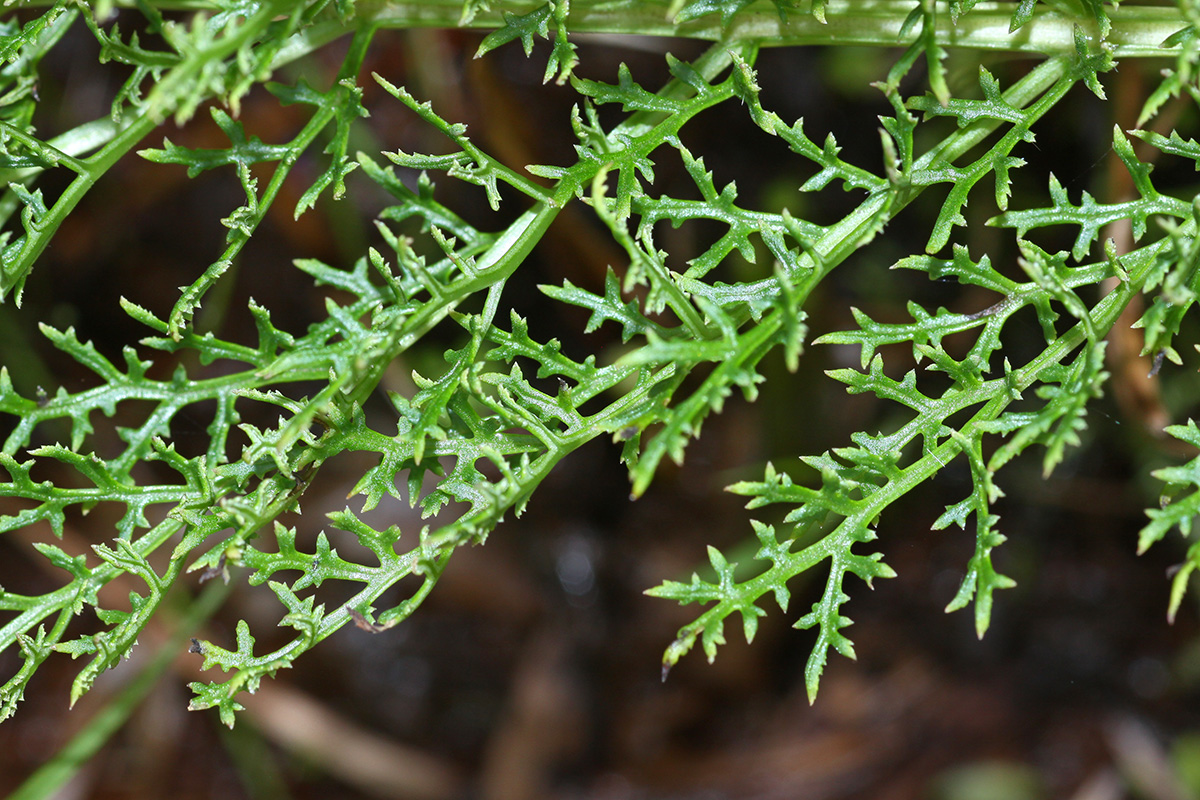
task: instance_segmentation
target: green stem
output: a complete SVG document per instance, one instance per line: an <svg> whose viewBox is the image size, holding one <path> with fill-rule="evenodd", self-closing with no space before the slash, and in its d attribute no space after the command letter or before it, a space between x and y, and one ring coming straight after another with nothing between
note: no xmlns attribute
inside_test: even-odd
<svg viewBox="0 0 1200 800"><path fill-rule="evenodd" d="M912 0L883 0L868 3L861 0L828 0L825 4L825 24L809 13L810 2L804 2L784 20L773 5L759 2L737 13L727 24L716 12L688 22L676 23L669 15L670 0L644 0L635 4L616 4L603 0L572 0L569 24L571 32L681 37L729 43L753 42L763 46L782 46L842 44L888 46L904 44L898 36L913 5ZM1047 5L1039 4L1028 22L1013 34L1008 31L1016 4L1008 2L979 2L954 23L947 12L938 15L933 39L939 46L1036 54L1062 54L1074 52L1074 27L1088 21L1067 17ZM1177 50L1161 48L1161 42L1184 26L1176 6L1123 6L1106 9L1113 26L1108 39L1115 57L1160 57L1173 55ZM367 0L358 5L359 16L386 28L458 27L462 0ZM504 25L503 14L527 12L538 6L539 2L494 2L489 10L478 12L468 27L487 30Z"/></svg>

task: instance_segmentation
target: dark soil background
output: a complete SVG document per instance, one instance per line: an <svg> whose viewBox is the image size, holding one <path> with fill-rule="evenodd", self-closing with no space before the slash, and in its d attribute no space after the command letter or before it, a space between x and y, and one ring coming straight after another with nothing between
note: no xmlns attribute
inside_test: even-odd
<svg viewBox="0 0 1200 800"><path fill-rule="evenodd" d="M848 444L850 432L889 426L890 411L824 377L822 370L857 364L857 353L813 346L793 376L774 360L757 404L732 400L689 449L684 466L666 468L643 498L632 502L617 445L595 442L564 461L521 516L504 522L484 546L458 553L431 597L410 620L379 636L347 627L250 696L234 730L221 727L215 712L186 711L201 659L184 651L138 711L60 795L72 798L346 798L671 800L868 798L952 800L1174 798L1200 797L1200 656L1195 597L1187 599L1174 625L1166 622L1168 571L1184 554L1177 536L1136 558L1136 533L1157 498L1148 470L1192 455L1171 448L1156 432L1195 413L1195 364L1169 369L1162 393L1135 360L1113 361L1114 389L1091 413L1084 444L1047 480L1036 452L1000 473L1002 530L1009 538L995 560L1020 586L998 595L988 636L976 639L971 610L945 615L974 546L971 531L930 531L932 521L971 489L967 468L957 463L884 515L878 547L900 576L874 588L848 581L857 662L832 654L815 706L806 700L802 673L814 634L789 627L818 596L824 572L796 582L790 613L772 613L748 647L736 623L712 666L696 651L660 680L661 651L697 612L644 596L644 589L703 568L707 543L751 557L749 513L723 486L760 475L767 460L803 478L797 457ZM147 334L119 310L120 295L162 314L222 248L220 219L242 201L231 170L187 180L183 168L155 166L131 155L105 178L70 219L30 279L22 309L0 307L0 356L21 388L85 387L90 377L36 335L36 321L72 326L110 355ZM541 85L544 47L527 61L515 44L473 61L478 36L425 31L379 36L366 67L432 101L446 119L465 121L479 145L510 164L570 163L569 88ZM296 181L249 246L231 283L226 337L252 341L247 297L269 308L278 327L299 332L322 313L322 298L289 263L302 255L346 267L377 239L368 222L387 200L355 174L346 201L327 201L294 224L290 209L307 184ZM879 164L878 116L889 108L868 82L883 78L893 53L796 49L763 53L757 65L766 105L821 140L832 129L854 163ZM732 101L685 127L683 141L748 204L833 220L860 199L832 188L813 199L795 191L813 169L753 127ZM1109 148L1112 114L1135 114L1154 66L1109 78L1110 105L1077 90L1023 156L1014 208L1027 191L1043 195L1048 167L1069 189L1109 200L1122 190ZM883 319L902 320L904 304L979 306L978 296L888 267L901 255L921 251L936 203L908 210L885 235L841 268L809 306L812 337L851 325L851 304ZM70 712L67 689L81 663L56 656L37 675L16 718L0 727L0 792L9 793L99 711L173 632L168 618L148 630L134 658L109 674ZM582 334L587 315L549 303L534 287L567 279L595 290L624 257L584 213L565 214L508 292L536 336L558 336L568 353L600 352L620 341L613 331ZM102 114L123 76L118 65L96 66L95 45L82 29L46 63L42 130L55 131ZM582 75L612 81L622 60L647 88L665 81L664 52L690 58L703 49L695 42L581 37ZM370 126L356 148L437 152L439 139L364 76ZM265 647L279 614L276 598L234 569L229 600L203 630L174 633L232 643L236 621L246 618ZM325 466L293 523L309 543L358 477L350 461ZM28 546L49 533L35 530L0 541L0 585L53 585L62 577ZM1011 236L981 225L993 212L990 188L982 186L956 239L1016 270ZM248 97L240 119L266 142L291 136L301 119L261 90ZM676 269L713 239L711 229L664 226L656 233ZM182 130L167 126L143 143L220 147L219 133L204 110ZM112 535L100 511L70 520L61 547L74 554ZM445 202L480 223L489 219L482 192L436 177ZM687 187L679 157L663 153L654 190ZM302 71L321 87L337 67L341 45ZM405 505L384 505L379 512L415 534L421 521ZM1006 85L1030 65L993 57L990 67ZM181 450L201 445L204 422L176 432ZM953 81L968 91L977 67L951 62ZM1073 232L1050 231L1042 246L1069 247ZM774 524L787 510L754 512ZM898 349L889 367L908 369ZM2 656L5 679L17 662ZM514 197L501 214L522 210Z"/></svg>

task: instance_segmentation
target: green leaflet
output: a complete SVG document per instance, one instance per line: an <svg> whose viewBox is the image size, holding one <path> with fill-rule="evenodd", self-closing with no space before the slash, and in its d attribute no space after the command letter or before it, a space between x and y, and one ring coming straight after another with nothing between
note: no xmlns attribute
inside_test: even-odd
<svg viewBox="0 0 1200 800"><path fill-rule="evenodd" d="M1160 500L1160 508L1146 510L1150 521L1141 531L1138 547L1139 552L1144 552L1176 527L1185 538L1192 538L1193 521L1200 513L1200 493L1194 487L1200 486L1200 458L1195 458L1183 465L1155 470L1154 476L1165 484L1164 494ZM1168 617L1173 619L1181 603L1191 575L1200 564L1200 549L1193 540L1188 547L1185 560L1174 573L1172 579ZM1190 418L1186 424L1167 427L1167 433L1194 446L1200 446L1200 430Z"/></svg>
<svg viewBox="0 0 1200 800"><path fill-rule="evenodd" d="M1140 239L1146 232L1148 218L1152 215L1183 217L1190 216L1190 204L1177 198L1160 195L1149 180L1150 166L1141 164L1133 155L1129 142L1119 129L1114 129L1114 149L1130 172L1142 199L1115 204L1100 204L1087 192L1083 193L1080 204L1076 206L1069 201L1066 191L1054 176L1050 177L1049 192L1053 205L1050 209L1009 211L990 220L987 224L1016 228L1019 236L1024 236L1027 231L1047 225L1060 224L1078 225L1080 230L1072 250L1073 258L1081 261L1087 254L1092 243L1097 240L1103 227L1117 220L1130 220L1135 241Z"/></svg>
<svg viewBox="0 0 1200 800"><path fill-rule="evenodd" d="M547 82L557 74L556 83L563 84L571 75L572 71L579 61L574 43L569 41L566 27L570 9L570 0L551 0L523 15L504 12L504 25L489 33L480 44L475 54L476 59L506 43L519 38L527 56L531 54L535 37L548 38L551 22L555 27L553 48L548 60L543 82ZM469 22L481 6L488 7L491 3L465 0L463 8L462 24Z"/></svg>

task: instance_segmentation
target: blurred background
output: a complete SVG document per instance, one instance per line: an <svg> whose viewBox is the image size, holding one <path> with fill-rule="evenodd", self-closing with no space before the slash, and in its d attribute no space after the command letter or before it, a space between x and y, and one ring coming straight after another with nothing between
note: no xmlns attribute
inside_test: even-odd
<svg viewBox="0 0 1200 800"><path fill-rule="evenodd" d="M733 624L712 666L696 651L661 681L661 651L698 612L644 596L646 588L705 569L708 543L751 563L750 513L724 486L760 476L767 460L807 481L798 457L845 445L853 431L886 429L900 418L870 398L849 395L822 370L858 364L858 351L814 346L793 375L775 357L757 404L734 399L641 499L632 502L617 445L594 441L559 465L520 518L506 520L484 546L458 552L432 595L411 619L379 635L348 626L261 688L229 731L212 711L186 711L200 663L178 636L232 643L236 621L246 619L265 648L280 614L275 596L234 569L223 608L199 631L175 631L171 615L154 623L131 658L68 711L69 685L81 663L57 656L42 667L15 719L0 727L0 793L10 793L114 698L161 646L178 648L172 668L96 758L81 767L61 798L328 798L670 800L866 798L952 800L1200 798L1200 643L1194 592L1172 626L1166 620L1168 573L1184 554L1178 536L1136 558L1136 534L1158 497L1149 470L1192 457L1161 438L1164 423L1186 421L1200 396L1193 360L1148 382L1136 339L1112 343L1111 390L1090 412L1084 443L1046 480L1036 451L1001 472L1000 530L1009 538L994 559L1019 587L997 595L991 630L978 641L970 611L945 615L974 547L972 530L930 531L932 521L971 490L969 471L957 462L883 516L878 547L900 577L868 587L848 581L857 662L832 655L815 706L806 701L802 670L815 634L789 627L819 595L823 570L795 582L790 613L771 612L750 647ZM84 388L92 378L37 334L37 321L75 329L110 357L148 333L119 310L121 295L164 316L185 285L221 253L225 230L218 221L244 199L231 169L198 176L130 156L107 175L66 223L28 282L23 307L0 306L0 357L20 391ZM370 113L351 149L439 152L445 143L367 78L372 70L432 101L443 118L465 122L476 144L511 165L572 162L571 88L541 84L546 47L527 59L515 44L473 60L478 34L413 30L379 35L360 79ZM276 326L298 332L323 315L323 296L289 262L305 256L346 268L378 239L369 222L389 198L354 174L345 200L323 202L295 223L291 209L321 165L303 165L226 280L216 319L226 339L253 340L248 297L271 309ZM882 79L896 54L885 50L796 48L762 53L757 65L765 106L788 120L802 117L814 142L833 130L847 160L874 169L879 163L878 115L891 109L869 82ZM1070 191L1112 200L1124 190L1109 147L1114 121L1129 129L1159 64L1129 65L1107 79L1108 105L1077 89L1020 155L1031 164L1015 173L1014 209L1043 202L1048 168ZM841 267L808 306L811 337L852 326L851 305L885 321L904 321L906 301L977 311L995 300L890 265L922 248L941 194L913 207L875 242ZM714 171L718 187L736 179L742 203L828 223L860 200L834 186L814 198L797 191L814 169L757 129L732 101L685 126L682 141ZM567 353L603 352L621 344L612 330L583 334L587 313L551 303L535 286L570 282L599 291L607 266L623 269L625 256L582 209L561 218L506 294L538 338L559 337ZM103 115L126 74L118 64L97 65L96 43L80 25L44 64L39 131L48 135ZM694 58L704 45L688 41L580 36L581 76L614 82L620 61L649 89L666 81L665 53ZM362 465L347 460L324 467L291 524L310 548L328 510L341 509ZM62 576L28 545L51 534L33 529L0 540L0 585L51 588ZM989 187L978 193L954 239L1018 276L1012 236L981 224L995 213ZM240 114L248 131L269 142L289 139L304 118L257 89ZM482 227L497 229L524 208L514 197L493 217L480 190L435 175L442 201ZM222 135L204 111L182 129L166 124L141 146L221 147ZM698 224L655 231L678 269L722 233ZM111 536L112 519L98 511L69 518L61 548L74 555ZM275 78L326 86L340 62L344 42ZM655 192L690 191L679 157L667 150L656 164ZM422 357L431 366L458 330L449 325L391 376L398 388ZM421 520L406 504L385 501L373 516L416 532ZM1005 86L1032 65L1028 62L989 56L988 65ZM978 62L951 62L953 89L972 92ZM205 420L175 432L181 450L202 446ZM1164 170L1158 185L1186 192L1195 175ZM1069 249L1074 232L1049 230L1039 245ZM1195 112L1168 109L1186 139ZM887 351L890 370L909 370L912 355ZM729 280L770 265L725 264ZM788 509L767 507L754 517L777 525ZM181 611L200 589L193 580L176 600ZM0 653L4 679L19 661Z"/></svg>

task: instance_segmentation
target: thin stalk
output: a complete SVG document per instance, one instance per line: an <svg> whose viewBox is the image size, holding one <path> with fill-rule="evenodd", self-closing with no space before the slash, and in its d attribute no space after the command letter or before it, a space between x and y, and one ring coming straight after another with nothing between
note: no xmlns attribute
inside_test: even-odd
<svg viewBox="0 0 1200 800"><path fill-rule="evenodd" d="M569 24L571 32L681 37L730 43L753 42L763 46L779 46L844 44L894 46L910 43L900 39L900 32L913 4L910 0L884 0L869 3L858 0L827 0L824 24L809 12L811 2L803 2L783 20L773 4L757 3L724 22L716 12L688 22L677 22L669 15L670 0L647 0L634 4L597 0L572 0ZM1074 52L1074 28L1081 22L1039 3L1028 22L1013 34L1009 30L1016 3L980 1L954 23L947 12L938 14L933 38L939 46L1048 55ZM1162 48L1161 42L1183 26L1176 6L1125 5L1106 9L1113 26L1108 41L1115 57L1172 56L1177 50ZM357 5L359 16L386 28L459 27L462 0L366 1ZM503 25L503 14L529 12L541 3L493 3L490 10L477 12L468 27L490 30Z"/></svg>

